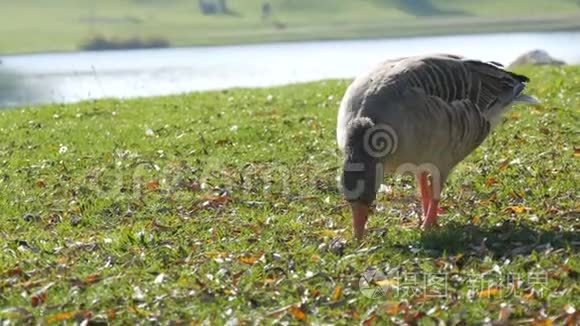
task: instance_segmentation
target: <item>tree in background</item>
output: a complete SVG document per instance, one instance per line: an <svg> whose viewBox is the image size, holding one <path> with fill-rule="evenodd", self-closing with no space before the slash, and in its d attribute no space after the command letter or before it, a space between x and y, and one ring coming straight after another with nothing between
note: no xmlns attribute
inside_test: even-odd
<svg viewBox="0 0 580 326"><path fill-rule="evenodd" d="M263 20L266 20L270 18L272 14L272 9L271 5L269 1L263 1L261 9L261 15Z"/></svg>
<svg viewBox="0 0 580 326"><path fill-rule="evenodd" d="M227 0L198 0L198 4L201 11L203 15L218 15L233 14L229 9L227 4Z"/></svg>

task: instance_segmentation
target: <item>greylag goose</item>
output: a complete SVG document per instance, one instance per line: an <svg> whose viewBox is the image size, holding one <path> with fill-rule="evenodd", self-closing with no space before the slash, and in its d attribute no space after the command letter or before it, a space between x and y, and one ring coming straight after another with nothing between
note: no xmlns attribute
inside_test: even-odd
<svg viewBox="0 0 580 326"><path fill-rule="evenodd" d="M413 173L422 198L422 213L421 228L428 229L437 225L439 199L444 184L453 168L481 144L501 119L501 115L515 102L538 104L536 98L521 94L529 78L505 70L497 62L484 62L446 54L437 54L401 58L384 62L368 73L358 77L349 85L340 104L337 123L337 144L343 155L343 164L341 178L342 193L351 206L354 236L359 239L363 238L370 208L386 173Z"/></svg>

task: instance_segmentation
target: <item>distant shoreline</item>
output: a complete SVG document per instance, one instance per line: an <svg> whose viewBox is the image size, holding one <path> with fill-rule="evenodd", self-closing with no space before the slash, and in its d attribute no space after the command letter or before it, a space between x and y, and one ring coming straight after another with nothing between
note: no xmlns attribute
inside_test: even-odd
<svg viewBox="0 0 580 326"><path fill-rule="evenodd" d="M190 40L177 40L167 39L170 48L221 46L233 46L251 44L258 44L344 40L362 40L422 37L451 35L508 33L543 32L548 32L580 30L580 15L556 15L536 17L503 17L499 18L479 17L425 18L418 20L398 21L392 24L386 23L350 24L346 25L332 24L327 24L315 26L307 26L287 27L281 30L259 30L252 32L245 30L237 33L235 29L229 31L205 32L202 37L194 34ZM10 50L0 49L0 54L5 56L46 53L59 53L80 52L84 51L72 45L66 46L62 45L46 49ZM117 50L131 50L131 48Z"/></svg>

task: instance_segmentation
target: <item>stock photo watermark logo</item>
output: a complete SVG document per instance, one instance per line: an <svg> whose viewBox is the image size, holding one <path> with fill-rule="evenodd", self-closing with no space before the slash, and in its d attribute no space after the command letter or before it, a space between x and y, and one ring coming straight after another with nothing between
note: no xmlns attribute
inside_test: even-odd
<svg viewBox="0 0 580 326"><path fill-rule="evenodd" d="M524 273L471 273L465 274L438 272L433 273L413 272L399 272L388 275L376 269L369 269L363 273L359 279L359 290L362 295L369 298L380 298L389 297L405 299L415 296L421 296L425 298L434 298L447 299L460 288L467 285L467 296L473 298L489 298L493 297L506 298L532 293L539 297L547 297L548 273L544 271L540 271Z"/></svg>
<svg viewBox="0 0 580 326"><path fill-rule="evenodd" d="M398 147L398 136L394 128L386 124L377 124L367 130L363 137L363 144L365 152L372 157L377 158L382 158L395 153Z"/></svg>
<svg viewBox="0 0 580 326"><path fill-rule="evenodd" d="M343 175L338 177L338 186L347 198L355 199L360 197L368 186L368 183L372 183L376 191L383 182L385 172L391 156L396 155L399 148L399 137L395 129L391 126L387 124L376 124L366 130L363 135L362 140L362 149L366 156L352 158L344 163L344 167ZM438 200L440 196L443 180L439 169L435 164L428 162L416 163L412 162L408 162L399 165L391 171L394 175L411 175L417 178L424 173L429 176L432 197ZM356 182L350 181L350 186L346 185L344 180L347 173L356 176Z"/></svg>

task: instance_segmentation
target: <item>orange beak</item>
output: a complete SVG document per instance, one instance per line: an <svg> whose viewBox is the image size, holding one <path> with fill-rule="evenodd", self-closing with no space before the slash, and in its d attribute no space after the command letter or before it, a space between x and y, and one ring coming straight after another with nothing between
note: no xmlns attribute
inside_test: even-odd
<svg viewBox="0 0 580 326"><path fill-rule="evenodd" d="M369 212L369 206L363 203L359 202L351 203L351 207L353 216L353 227L354 235L359 241L363 239L365 232L365 226L368 218Z"/></svg>

